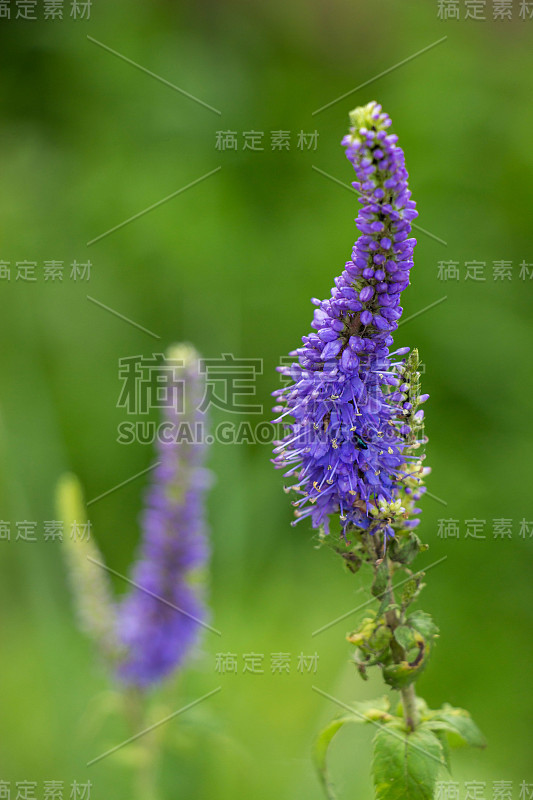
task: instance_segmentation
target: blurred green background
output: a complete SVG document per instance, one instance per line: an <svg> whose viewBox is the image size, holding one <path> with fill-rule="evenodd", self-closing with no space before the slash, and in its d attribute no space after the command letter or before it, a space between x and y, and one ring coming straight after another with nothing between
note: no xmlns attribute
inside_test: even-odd
<svg viewBox="0 0 533 800"><path fill-rule="evenodd" d="M11 280L1 280L0 517L12 523L11 541L0 541L1 733L0 781L36 781L40 798L44 780L93 781L92 798L130 798L132 776L127 754L86 767L87 761L130 735L120 717L92 718L109 684L74 619L59 544L42 541L43 523L56 517L53 498L57 478L68 468L77 473L91 499L148 467L154 459L151 445L118 445L119 358L160 352L175 340L191 340L203 354L265 359L256 392L269 420L270 392L279 384L275 366L309 329L312 296L325 297L351 251L357 202L354 194L313 169L313 165L347 185L353 177L340 145L350 108L376 98L390 115L405 152L421 226L441 241L418 231L415 267L403 304L407 317L446 296L446 300L399 328L398 345L418 345L426 370L429 490L443 501L425 498L421 534L431 545L420 564L449 557L429 574L421 605L436 617L442 636L418 690L434 708L445 701L468 708L489 739L488 751L455 754L454 780L486 782L486 798L492 798L492 781L511 780L516 798L522 781L531 782L532 540L519 535L521 519L533 520L529 485L531 472L530 359L533 252L531 240L533 20L513 19L479 21L438 19L437 3L345 0L180 3L94 0L90 20L1 20L2 260L11 262ZM210 597L219 638L208 633L185 675L154 698L163 716L221 685L223 691L169 724L161 781L162 797L318 799L322 797L309 757L314 733L340 709L310 689L313 684L344 702L381 695L379 680L364 684L355 674L345 633L355 626L357 614L313 638L312 631L367 599L368 575L347 575L330 550L315 550L309 526L290 527L291 509L266 445L214 445L209 462L218 479L208 501L213 550ZM90 506L94 537L112 569L127 573L136 547L145 475ZM330 763L341 797L371 798L370 731L356 727L340 732ZM218 167L219 172L88 247L87 242ZM88 35L219 110L220 116L91 42ZM312 112L445 36L446 40L316 115ZM264 675L242 674L242 653L264 653ZM216 652L237 653L240 674L217 674ZM161 336L158 341L87 300L87 294ZM16 541L15 521L37 521L38 542ZM16 281L16 261L37 261L36 282ZM64 260L64 282L43 281L43 263ZM270 674L272 652L291 653L290 674ZM68 278L72 260L93 263L89 283ZM242 132L264 131L263 152L244 151ZM297 655L319 653L316 675L296 671ZM485 520L485 540L465 539L466 520ZM458 519L460 538L439 538L439 519ZM238 133L238 150L216 149L220 129ZM290 150L272 151L270 131L290 131ZM457 261L460 280L439 280L439 261ZM464 280L468 261L485 263L485 281ZM297 149L300 131L318 131L317 150ZM512 261L511 279L493 280L493 261ZM493 538L493 519L511 520L511 537Z"/></svg>

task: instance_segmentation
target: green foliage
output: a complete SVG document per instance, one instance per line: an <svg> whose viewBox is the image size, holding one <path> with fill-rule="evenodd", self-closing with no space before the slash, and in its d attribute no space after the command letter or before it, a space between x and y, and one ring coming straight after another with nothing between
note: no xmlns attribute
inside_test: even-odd
<svg viewBox="0 0 533 800"><path fill-rule="evenodd" d="M395 602L393 579L395 570L411 561L421 549L419 537L409 534L395 538L386 557L374 563L374 579L371 589L373 596L381 599L378 611L367 611L358 628L346 638L357 647L356 664L362 677L367 678L366 668L375 665L381 666L384 681L392 688L402 692L396 715L391 715L387 706L385 710L366 709L365 713L354 713L337 718L325 728L315 744L314 757L316 766L328 798L335 797L327 775L326 759L329 746L335 734L347 722L372 721L381 727L374 739L375 748L373 773L377 800L421 800L432 797L439 769L443 767L449 768L449 745L466 744L481 747L485 744L484 737L465 711L446 706L437 711L430 710L424 701L416 697L411 686L425 668L439 631L430 614L418 609L406 614L406 608L418 595L422 587L422 572L413 574L408 570L408 579L404 583L401 607Z"/></svg>
<svg viewBox="0 0 533 800"><path fill-rule="evenodd" d="M436 732L444 732L447 736L449 743L453 746L472 746L482 748L486 747L486 742L485 738L466 710L445 704L442 709L436 711L428 712L426 725Z"/></svg>
<svg viewBox="0 0 533 800"><path fill-rule="evenodd" d="M441 730L436 730L432 729L441 743L443 752L443 758L445 767L448 772L452 772L451 771L450 748L447 736L445 732Z"/></svg>
<svg viewBox="0 0 533 800"><path fill-rule="evenodd" d="M416 647L417 641L413 628L407 625L399 625L394 632L394 638L403 649L407 652Z"/></svg>
<svg viewBox="0 0 533 800"><path fill-rule="evenodd" d="M386 591L389 579L389 571L387 559L384 559L378 567L377 567L371 589L372 594L376 597L381 597L384 593Z"/></svg>
<svg viewBox="0 0 533 800"><path fill-rule="evenodd" d="M315 742L313 749L313 760L321 783L323 787L328 800L334 800L336 796L327 771L327 753L331 742L336 733L347 723L358 722L362 722L362 720L354 715L343 715L330 722L320 733Z"/></svg>
<svg viewBox="0 0 533 800"><path fill-rule="evenodd" d="M394 601L394 596L389 587L391 563L387 558L376 565L374 580L371 591L378 598L382 597L378 612L368 611L356 630L346 638L358 648L355 659L360 675L367 680L367 667L379 665L382 669L385 682L394 689L402 689L414 682L425 668L438 630L430 615L420 610L413 611L404 618L405 599L401 609ZM410 599L421 590L421 575L412 579L413 586L408 590Z"/></svg>
<svg viewBox="0 0 533 800"><path fill-rule="evenodd" d="M407 733L401 722L393 721L382 726L374 738L374 758L373 771L376 800L431 800L440 769L446 765L442 743L437 735L425 725L420 725L415 731Z"/></svg>
<svg viewBox="0 0 533 800"><path fill-rule="evenodd" d="M400 625L394 629L394 640L401 648L403 652L403 658L387 664L383 667L383 675L386 683L395 689L401 689L414 682L425 668L431 652L434 640L438 634L438 630L430 615L425 612L417 610L408 615L404 624Z"/></svg>
<svg viewBox="0 0 533 800"><path fill-rule="evenodd" d="M341 556L347 569L354 574L358 572L362 565L366 555L364 546L360 536L355 533L353 539L348 540L343 536L339 526L339 530L332 530L327 536L322 529L318 537L319 543L328 547Z"/></svg>
<svg viewBox="0 0 533 800"><path fill-rule="evenodd" d="M358 648L356 659L361 676L366 679L365 667L382 663L390 660L390 644L392 636L391 630L387 625L383 616L379 616L372 611L367 614L356 630L347 636L347 640Z"/></svg>
<svg viewBox="0 0 533 800"><path fill-rule="evenodd" d="M401 596L401 604L404 609L414 602L424 587L425 585L422 581L422 574L415 574L403 586Z"/></svg>
<svg viewBox="0 0 533 800"><path fill-rule="evenodd" d="M431 615L426 612L419 610L417 610L410 613L407 618L407 624L420 633L428 644L433 642L433 641L438 635L439 630L433 621Z"/></svg>
<svg viewBox="0 0 533 800"><path fill-rule="evenodd" d="M336 795L332 784L329 778L327 768L327 753L332 740L336 733L347 723L367 723L392 720L395 718L389 713L390 703L388 698L384 697L374 701L354 704L354 712L339 716L326 725L317 737L313 747L313 759L320 781L329 800L335 800Z"/></svg>
<svg viewBox="0 0 533 800"><path fill-rule="evenodd" d="M416 698L416 707L421 720L414 731L408 731L403 716L403 704L399 702L395 713L391 713L389 699L385 696L377 700L353 704L353 711L338 716L325 726L315 741L313 749L313 761L328 800L335 800L336 796L327 768L327 755L334 736L347 723L370 723L378 728L374 741L373 771L376 800L424 800L432 798L435 785L440 769L450 770L449 746L465 746L484 747L486 743L483 735L465 710L445 704L442 709L430 710L422 698ZM403 643L408 644L410 636L416 635L408 626L399 626L395 632ZM423 615L426 632L435 628L428 615ZM403 671L407 674L408 668L400 664L401 669L396 674L401 676Z"/></svg>
<svg viewBox="0 0 533 800"><path fill-rule="evenodd" d="M383 677L386 683L394 689L402 689L414 682L418 677L422 670L422 663L413 665L406 661L402 661L399 663L388 664L383 667Z"/></svg>
<svg viewBox="0 0 533 800"><path fill-rule="evenodd" d="M421 551L427 549L427 545L422 544L418 536L414 532L410 532L406 535L399 534L392 539L388 547L388 557L393 561L405 565L410 564Z"/></svg>

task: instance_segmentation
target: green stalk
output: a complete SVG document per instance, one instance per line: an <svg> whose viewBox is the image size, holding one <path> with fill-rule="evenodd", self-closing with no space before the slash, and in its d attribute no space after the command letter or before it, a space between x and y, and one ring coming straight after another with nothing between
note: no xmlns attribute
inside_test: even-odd
<svg viewBox="0 0 533 800"><path fill-rule="evenodd" d="M418 724L419 720L416 701L416 694L413 682L409 686L403 687L400 691L405 722L409 731L413 731ZM387 595L390 604L395 604L395 598L392 580L394 569L392 562L388 559L388 576ZM391 653L396 664L406 659L405 651L393 638L391 646ZM395 629L402 621L398 616L396 609L391 609L386 614L387 624L393 634Z"/></svg>
<svg viewBox="0 0 533 800"><path fill-rule="evenodd" d="M137 762L135 774L135 780L136 794L140 800L159 800L157 785L157 742L154 733L150 731L143 735L141 744L142 753ZM134 736L147 728L146 708L145 699L141 692L136 690L129 690L125 695L126 714Z"/></svg>
<svg viewBox="0 0 533 800"><path fill-rule="evenodd" d="M414 683L411 683L410 685L401 689L401 693L402 703L405 721L408 728L411 731L415 729L419 721L416 705L416 695Z"/></svg>

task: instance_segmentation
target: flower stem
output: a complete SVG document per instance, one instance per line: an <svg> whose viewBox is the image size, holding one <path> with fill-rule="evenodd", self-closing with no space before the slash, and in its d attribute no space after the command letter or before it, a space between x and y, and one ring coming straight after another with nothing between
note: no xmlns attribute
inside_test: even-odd
<svg viewBox="0 0 533 800"><path fill-rule="evenodd" d="M419 721L416 700L416 694L413 682L407 686L402 688L400 691L405 722L409 731L413 731L417 726ZM388 578L387 593L390 605L395 603L395 598L392 580L394 569L392 562L388 560ZM392 632L403 621L399 618L396 609L392 609L387 612L386 617L387 623ZM396 663L399 663L405 659L405 654L402 648L397 644L392 649L393 657Z"/></svg>
<svg viewBox="0 0 533 800"><path fill-rule="evenodd" d="M410 684L410 685L401 689L401 693L402 703L405 721L408 728L411 732L415 729L418 723L418 714L416 706L416 696L414 684Z"/></svg>
<svg viewBox="0 0 533 800"><path fill-rule="evenodd" d="M158 800L157 779L157 745L152 731L144 734L141 751L137 760L135 771L135 788L139 800ZM130 690L125 693L125 708L127 717L134 735L145 729L147 725L145 699L140 691Z"/></svg>

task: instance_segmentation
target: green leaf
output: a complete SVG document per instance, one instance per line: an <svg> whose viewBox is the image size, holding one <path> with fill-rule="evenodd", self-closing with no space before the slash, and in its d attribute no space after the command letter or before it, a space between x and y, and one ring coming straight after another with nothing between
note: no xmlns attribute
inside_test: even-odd
<svg viewBox="0 0 533 800"><path fill-rule="evenodd" d="M388 665L383 668L383 675L386 682L393 688L397 689L405 687L414 681L425 668L434 640L438 633L438 629L434 623L430 615L422 611L416 611L407 616L405 625L399 626L395 631L395 638L405 651L405 659L397 664ZM414 648L418 648L418 653Z"/></svg>
<svg viewBox="0 0 533 800"><path fill-rule="evenodd" d="M448 735L451 746L461 746L468 745L483 748L486 746L486 741L483 735L466 710L445 705L442 710L435 712L431 717L426 724L434 731L445 731Z"/></svg>
<svg viewBox="0 0 533 800"><path fill-rule="evenodd" d="M367 616L361 621L357 630L347 636L347 640L356 646L360 647L371 638L376 628L376 624L375 614L373 611L369 611Z"/></svg>
<svg viewBox="0 0 533 800"><path fill-rule="evenodd" d="M383 595L387 588L389 577L389 572L388 563L385 558L378 567L376 571L374 580L371 589L371 593L376 597Z"/></svg>
<svg viewBox="0 0 533 800"><path fill-rule="evenodd" d="M399 535L391 540L388 553L390 558L397 563L406 564L411 563L421 550L421 541L415 533L410 533L408 537L406 538Z"/></svg>
<svg viewBox="0 0 533 800"><path fill-rule="evenodd" d="M405 687L415 681L422 670L423 663L412 667L407 661L402 661L398 664L392 664L383 666L383 676L386 683L394 689L400 689Z"/></svg>
<svg viewBox="0 0 533 800"><path fill-rule="evenodd" d="M383 624L379 624L376 628L370 639L369 645L374 653L382 652L388 648L391 638L391 633L389 628Z"/></svg>
<svg viewBox="0 0 533 800"><path fill-rule="evenodd" d="M440 768L446 765L442 745L435 733L422 725L412 732L407 734L400 723L391 723L382 726L374 738L374 761L373 770L376 800L432 800L436 781Z"/></svg>
<svg viewBox="0 0 533 800"><path fill-rule="evenodd" d="M388 611L397 610L399 609L399 605L395 602L391 602L390 597L385 593L382 597L380 605L377 612L377 617L383 617Z"/></svg>
<svg viewBox="0 0 533 800"><path fill-rule="evenodd" d="M423 611L417 610L408 615L406 621L407 623L421 634L428 643L439 634L439 630L433 621L431 615Z"/></svg>
<svg viewBox="0 0 533 800"><path fill-rule="evenodd" d="M357 716L357 712L365 717L365 719L360 721L369 721L387 718L392 719L392 716L388 713L390 709L390 701L387 696L383 696L375 700L352 703Z"/></svg>
<svg viewBox="0 0 533 800"><path fill-rule="evenodd" d="M444 764L448 772L451 772L450 753L450 749L447 736L445 731L440 730L436 730L435 733L441 743L443 751L443 756Z"/></svg>
<svg viewBox="0 0 533 800"><path fill-rule="evenodd" d="M390 700L385 696L376 700L363 702L354 704L354 708L357 713L339 716L330 722L320 733L316 739L313 748L313 759L320 781L329 800L335 800L336 795L328 776L327 767L327 755L330 744L336 733L347 723L360 723L390 720L395 719L388 713L390 706Z"/></svg>
<svg viewBox="0 0 533 800"><path fill-rule="evenodd" d="M328 775L327 768L327 757L328 749L332 739L344 724L351 722L362 722L361 717L349 714L337 718L330 722L320 733L315 741L313 748L313 761L317 770L319 778L328 800L335 800L336 796Z"/></svg>
<svg viewBox="0 0 533 800"><path fill-rule="evenodd" d="M394 636L399 645L406 651L410 650L414 647L416 647L416 639L412 628L405 625L399 625L394 631Z"/></svg>
<svg viewBox="0 0 533 800"><path fill-rule="evenodd" d="M411 604L418 596L425 585L419 576L412 578L405 583L401 596L401 601L404 608Z"/></svg>

